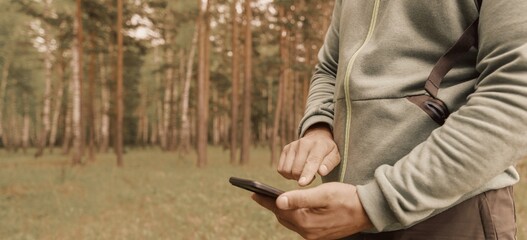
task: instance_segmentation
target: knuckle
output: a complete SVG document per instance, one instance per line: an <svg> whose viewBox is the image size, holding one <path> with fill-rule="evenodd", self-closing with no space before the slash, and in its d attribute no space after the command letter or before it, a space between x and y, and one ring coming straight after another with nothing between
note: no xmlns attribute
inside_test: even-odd
<svg viewBox="0 0 527 240"><path fill-rule="evenodd" d="M294 179L292 175L288 172L283 172L285 173L281 173L282 176L287 179Z"/></svg>
<svg viewBox="0 0 527 240"><path fill-rule="evenodd" d="M286 155L289 150L289 149L287 146L283 148L281 154L282 155Z"/></svg>
<svg viewBox="0 0 527 240"><path fill-rule="evenodd" d="M296 146L292 146L288 148L287 155L294 154L298 151L297 150Z"/></svg>
<svg viewBox="0 0 527 240"><path fill-rule="evenodd" d="M288 179L292 178L289 176L291 175L290 172L284 169L279 169L278 172L280 175L287 179Z"/></svg>
<svg viewBox="0 0 527 240"><path fill-rule="evenodd" d="M301 173L301 169L300 169L296 166L292 168L291 173L293 175L297 175Z"/></svg>
<svg viewBox="0 0 527 240"><path fill-rule="evenodd" d="M306 161L306 163L311 164L315 164L317 165L321 163L324 158L321 153L312 152Z"/></svg>
<svg viewBox="0 0 527 240"><path fill-rule="evenodd" d="M294 177L292 178L299 179L299 177L300 177L302 173L302 169L294 168L293 168L291 172L291 175Z"/></svg>
<svg viewBox="0 0 527 240"><path fill-rule="evenodd" d="M313 144L313 140L307 138L303 138L299 140L298 139L299 145L304 146L311 146Z"/></svg>
<svg viewBox="0 0 527 240"><path fill-rule="evenodd" d="M311 153L311 157L310 155L306 160L306 163L313 164L320 163L322 160L323 159L320 154L316 153Z"/></svg>
<svg viewBox="0 0 527 240"><path fill-rule="evenodd" d="M309 232L304 234L306 235L304 236L303 237L307 240L314 240L319 239L318 236L318 234Z"/></svg>
<svg viewBox="0 0 527 240"><path fill-rule="evenodd" d="M303 236L301 237L307 240L313 240L311 239L315 240L313 238L309 238L311 237L309 233L304 231L299 231L299 233L298 231L299 235Z"/></svg>
<svg viewBox="0 0 527 240"><path fill-rule="evenodd" d="M299 228L302 229L302 236L306 239L318 239L319 237L317 231L315 230L315 226L309 221L302 221L301 225L299 225Z"/></svg>
<svg viewBox="0 0 527 240"><path fill-rule="evenodd" d="M294 171L291 175L292 175L292 179L299 179L301 175L301 172Z"/></svg>
<svg viewBox="0 0 527 240"><path fill-rule="evenodd" d="M279 174L286 178L288 177L288 173L282 170L278 172L280 173Z"/></svg>

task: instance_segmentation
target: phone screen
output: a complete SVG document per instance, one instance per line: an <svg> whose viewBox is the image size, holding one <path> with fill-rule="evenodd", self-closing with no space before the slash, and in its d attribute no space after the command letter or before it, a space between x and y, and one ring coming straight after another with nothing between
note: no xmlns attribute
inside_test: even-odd
<svg viewBox="0 0 527 240"><path fill-rule="evenodd" d="M273 198L277 198L280 194L284 193L284 191L278 189L259 182L247 179L240 178L234 177L229 177L229 182L233 185L244 189L249 191L269 197Z"/></svg>

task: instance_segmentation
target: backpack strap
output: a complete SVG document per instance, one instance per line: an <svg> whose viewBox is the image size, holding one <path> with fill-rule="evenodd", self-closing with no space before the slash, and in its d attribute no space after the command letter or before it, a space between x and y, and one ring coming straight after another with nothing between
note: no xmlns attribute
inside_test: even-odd
<svg viewBox="0 0 527 240"><path fill-rule="evenodd" d="M475 0L475 2L478 12L479 13L481 9L482 4L482 0Z"/></svg>
<svg viewBox="0 0 527 240"><path fill-rule="evenodd" d="M427 80L425 85L425 89L432 97L437 98L437 94L442 81L446 75L454 66L473 46L477 48L478 42L477 36L478 36L477 30L478 26L479 18L478 18L465 30L463 34L458 40L437 62L430 74Z"/></svg>
<svg viewBox="0 0 527 240"><path fill-rule="evenodd" d="M444 124L450 113L445 103L437 97L440 85L445 76L464 55L473 47L478 48L478 33L479 17L467 27L467 28L455 43L437 62L431 72L425 84L425 89L429 96L425 95L407 97L410 101L417 105L427 113L434 121L440 125ZM479 14L482 4L482 0L474 0Z"/></svg>

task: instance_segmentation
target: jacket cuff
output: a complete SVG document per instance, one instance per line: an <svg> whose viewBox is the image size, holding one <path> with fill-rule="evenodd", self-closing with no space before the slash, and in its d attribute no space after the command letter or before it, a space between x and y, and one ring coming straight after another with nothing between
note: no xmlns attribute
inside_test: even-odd
<svg viewBox="0 0 527 240"><path fill-rule="evenodd" d="M314 115L304 119L301 123L299 129L299 138L303 137L306 131L312 126L318 123L326 123L331 129L332 132L333 130L333 120L331 117L324 115Z"/></svg>
<svg viewBox="0 0 527 240"><path fill-rule="evenodd" d="M358 195L363 207L375 228L379 232L389 228L394 225L398 224L397 218L395 216L384 196L377 182L373 181L365 185L361 185L357 186Z"/></svg>

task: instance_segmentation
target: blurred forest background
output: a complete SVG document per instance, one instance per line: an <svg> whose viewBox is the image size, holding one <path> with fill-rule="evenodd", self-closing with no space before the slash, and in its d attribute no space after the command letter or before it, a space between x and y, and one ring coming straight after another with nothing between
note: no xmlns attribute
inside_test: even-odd
<svg viewBox="0 0 527 240"><path fill-rule="evenodd" d="M123 146L157 146L166 151L197 151L199 155L196 165L203 166L207 165L206 145L219 145L231 151L231 162L244 164L250 160L250 146L265 145L276 155L280 146L296 137L297 125L303 112L311 72L316 62L316 55L330 21L333 3L310 0L295 1L249 0L172 1L161 0L8 0L0 2L0 137L2 146L9 151L22 151L34 147L38 157L55 148L66 154L71 153L73 163L78 164L95 159L98 153L113 150L117 153L119 165L123 164L122 156Z"/></svg>
<svg viewBox="0 0 527 240"><path fill-rule="evenodd" d="M247 192L231 186L227 181L230 176L253 178L286 190L299 187L293 182L284 181L271 166L276 162L282 146L296 138L298 124L302 116L316 56L330 22L334 1L293 0L0 0L0 239L297 239L297 235L280 226L272 214L251 201ZM526 215L527 167L524 160L517 165L523 177L515 192L518 202L519 239L527 239Z"/></svg>

